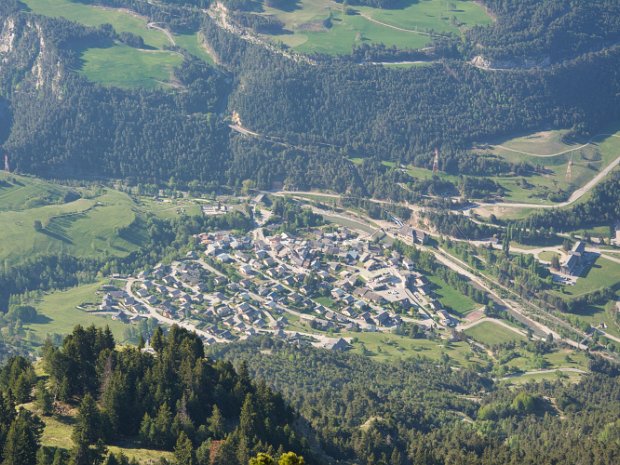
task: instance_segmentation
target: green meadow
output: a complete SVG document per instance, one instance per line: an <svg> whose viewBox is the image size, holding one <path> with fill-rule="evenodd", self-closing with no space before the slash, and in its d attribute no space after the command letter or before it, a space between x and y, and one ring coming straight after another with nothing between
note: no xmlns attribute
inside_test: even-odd
<svg viewBox="0 0 620 465"><path fill-rule="evenodd" d="M78 257L89 258L122 257L144 246L146 239L146 216L151 215L164 219L172 219L184 215L193 216L201 214L201 203L191 199L175 199L155 200L150 197L136 197L113 189L93 186L88 188L72 188L31 177L0 172L0 228L3 240L0 244L0 260L7 265L17 264L27 257L46 254L64 253ZM35 229L35 221L41 222L42 230Z"/></svg>
<svg viewBox="0 0 620 465"><path fill-rule="evenodd" d="M69 0L23 0L31 12L50 17L62 17L81 24L95 27L104 24L111 24L117 32L128 32L143 38L147 49L138 49L118 43L108 47L94 47L81 50L82 67L78 70L90 80L108 86L127 88L150 88L171 87L173 69L183 63L183 55L164 48L173 45L169 37L162 31L148 27L148 20L128 10L87 5ZM201 44L197 33L172 36L175 43L193 55L209 63L214 62Z"/></svg>
<svg viewBox="0 0 620 465"><path fill-rule="evenodd" d="M81 53L84 64L81 71L89 80L109 86L128 88L155 88L163 86L167 86L172 77L174 68L182 64L183 56L174 52L155 50L140 50L124 45L117 45L109 48L90 48Z"/></svg>
<svg viewBox="0 0 620 465"><path fill-rule="evenodd" d="M489 346L495 345L512 341L526 341L525 337L515 332L493 322L489 321L485 321L464 331L466 334L475 340Z"/></svg>
<svg viewBox="0 0 620 465"><path fill-rule="evenodd" d="M482 306L473 301L471 298L462 294L458 291L436 276L432 276L428 279L436 286L432 291L438 296L438 300L453 313L460 317L463 317Z"/></svg>
<svg viewBox="0 0 620 465"><path fill-rule="evenodd" d="M25 324L25 329L33 332L40 341L44 341L48 334L56 334L65 335L70 333L76 325L88 326L92 324L99 327L109 326L118 342L124 342L124 331L127 325L121 322L113 320L109 317L90 313L76 307L86 304L100 304L103 295L97 292L106 281L78 286L64 291L57 291L44 295L39 299L31 303L37 310L38 318L36 322Z"/></svg>
<svg viewBox="0 0 620 465"><path fill-rule="evenodd" d="M545 197L550 193L560 191L572 192L592 180L597 174L620 156L620 132L617 124L600 135L595 137L590 141L583 141L569 144L561 140L567 131L547 131L519 137L491 145L488 150L480 150L480 154L492 155L513 163L528 163L542 168L544 172L531 176L493 176L487 177L505 188L504 200L511 202L521 202L535 204L553 204ZM430 179L435 175L455 184L459 182L459 176L440 172L435 174L429 169L410 165L402 169L412 177L418 179ZM520 218L529 212L510 209L502 217ZM350 161L355 164L361 164L364 159L351 157ZM384 161L384 166L395 167L395 163ZM572 175L567 178L567 170L570 163ZM586 201L588 193L578 200Z"/></svg>
<svg viewBox="0 0 620 465"><path fill-rule="evenodd" d="M478 24L489 24L491 20L482 7L472 1L454 1L455 8L451 9L445 0L428 0L412 3L404 7L390 10L366 7L353 7L348 10L355 14L346 14L343 5L330 0L301 0L297 9L287 11L266 7L263 14L275 16L283 22L287 33L265 36L276 42L280 42L302 53L350 54L353 47L365 43L383 43L387 45L410 49L423 47L431 41L431 31L435 33L454 33L459 34L464 30ZM330 17L331 25L324 23Z"/></svg>
<svg viewBox="0 0 620 465"><path fill-rule="evenodd" d="M599 289L603 289L617 286L620 282L620 263L615 262L603 257L599 257L596 261L577 281L574 285L564 286L561 294L557 293L568 299L575 298Z"/></svg>
<svg viewBox="0 0 620 465"><path fill-rule="evenodd" d="M449 343L443 340L414 339L389 333L375 332L377 333L364 332L342 335L346 337L353 337L354 339L352 351L380 361L393 361L419 356L426 357L438 361L447 356L451 359L451 364L466 367L476 362L480 362L466 342L455 342Z"/></svg>
<svg viewBox="0 0 620 465"><path fill-rule="evenodd" d="M124 256L139 248L144 237L137 220L137 212L131 199L125 194L111 190L102 190L97 194L64 203L44 205L22 210L14 210L0 211L0 223L3 233L3 240L0 246L0 260L7 264L16 263L26 257L54 253L64 253L81 257L91 257ZM41 231L34 228L37 220L43 225ZM127 232L121 237L120 228L127 228ZM31 182L26 178L22 178L25 183Z"/></svg>

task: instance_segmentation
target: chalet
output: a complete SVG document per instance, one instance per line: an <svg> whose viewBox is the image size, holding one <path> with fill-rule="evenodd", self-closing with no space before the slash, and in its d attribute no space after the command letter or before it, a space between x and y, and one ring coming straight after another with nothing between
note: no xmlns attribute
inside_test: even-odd
<svg viewBox="0 0 620 465"><path fill-rule="evenodd" d="M425 232L421 230L414 230L413 232L413 236L414 242L422 245L426 245L428 243L429 239L429 235Z"/></svg>
<svg viewBox="0 0 620 465"><path fill-rule="evenodd" d="M344 297L346 294L342 289L338 288L334 288L331 292L332 297L337 300L338 300Z"/></svg>
<svg viewBox="0 0 620 465"><path fill-rule="evenodd" d="M376 315L375 315L374 319L379 326L389 326L391 322L391 318L387 312L383 311Z"/></svg>
<svg viewBox="0 0 620 465"><path fill-rule="evenodd" d="M344 339L343 338L339 338L339 339L331 341L325 344L324 348L331 350L338 351L345 351L350 349L351 345Z"/></svg>
<svg viewBox="0 0 620 465"><path fill-rule="evenodd" d="M442 323L447 325L448 326L454 326L456 322L455 321L449 313L445 310L438 310L437 314L439 318Z"/></svg>
<svg viewBox="0 0 620 465"><path fill-rule="evenodd" d="M221 263L229 263L233 261L233 259L229 254L225 253L222 253L216 256L216 260Z"/></svg>
<svg viewBox="0 0 620 465"><path fill-rule="evenodd" d="M217 286L225 284L228 282L228 278L227 278L224 276L216 276L214 279L214 284Z"/></svg>

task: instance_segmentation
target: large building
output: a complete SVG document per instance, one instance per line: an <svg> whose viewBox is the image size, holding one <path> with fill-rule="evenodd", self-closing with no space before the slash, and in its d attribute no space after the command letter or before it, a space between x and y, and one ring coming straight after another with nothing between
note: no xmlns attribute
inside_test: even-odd
<svg viewBox="0 0 620 465"><path fill-rule="evenodd" d="M563 263L561 267L561 271L566 274L573 276L580 276L584 263L585 252L585 248L586 244L582 240L575 243L572 249L569 253L567 260Z"/></svg>

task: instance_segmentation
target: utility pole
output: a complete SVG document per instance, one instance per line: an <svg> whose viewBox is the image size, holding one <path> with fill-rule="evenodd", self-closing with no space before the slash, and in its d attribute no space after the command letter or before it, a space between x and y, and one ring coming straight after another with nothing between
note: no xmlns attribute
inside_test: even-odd
<svg viewBox="0 0 620 465"><path fill-rule="evenodd" d="M572 172L573 160L572 157L568 164L566 174L566 181L570 182L572 179Z"/></svg>

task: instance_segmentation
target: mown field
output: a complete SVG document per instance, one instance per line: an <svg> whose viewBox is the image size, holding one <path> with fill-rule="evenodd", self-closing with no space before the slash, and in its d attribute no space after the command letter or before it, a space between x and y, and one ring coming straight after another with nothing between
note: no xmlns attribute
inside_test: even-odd
<svg viewBox="0 0 620 465"><path fill-rule="evenodd" d="M485 321L469 329L465 330L465 333L477 341L489 346L514 341L526 341L525 337L515 332L495 323L489 321Z"/></svg>
<svg viewBox="0 0 620 465"><path fill-rule="evenodd" d="M480 154L492 154L513 163L525 162L542 168L543 172L532 176L488 176L488 178L496 182L505 189L504 199L509 202L540 204L554 204L547 198L548 194L561 190L571 193L584 185L620 156L620 132L617 124L589 141L582 141L568 144L561 140L567 131L546 131L499 142L484 150L479 150ZM407 165L405 169L410 176L419 179L431 179L435 173L429 169ZM504 211L499 206L492 210L498 216L516 218L525 216L530 212L512 209ZM460 181L458 176L440 172L435 175L456 184ZM362 163L362 158L351 158L352 163L358 164ZM572 176L567 177L567 169L571 163ZM394 163L385 161L384 166L394 167ZM585 201L587 194L578 201Z"/></svg>
<svg viewBox="0 0 620 465"><path fill-rule="evenodd" d="M458 0L448 3L443 0L428 0L406 4L401 8L389 10L366 7L352 7L348 10L354 14L346 14L343 5L330 0L301 0L293 11L285 11L267 7L262 14L275 16L284 23L286 34L265 35L275 42L280 42L303 53L347 54L351 52L354 46L366 43L382 43L408 49L424 47L431 41L431 33L454 33L459 34L464 30L478 24L489 24L491 20L482 7L472 1ZM455 8L450 8L450 4L454 4Z"/></svg>
<svg viewBox="0 0 620 465"><path fill-rule="evenodd" d="M503 177L492 177L508 191L506 199L518 202L551 203L544 198L545 193L561 190L571 192L587 183L603 169L620 156L620 133L616 126L589 141L585 140L568 143L563 142L562 138L568 131L546 131L512 139L493 146L492 151L507 161L515 163L525 162L535 166L539 165L545 169L546 173L534 176L509 178ZM567 176L568 165L571 164L572 175Z"/></svg>
<svg viewBox="0 0 620 465"><path fill-rule="evenodd" d="M437 295L438 299L445 307L449 309L450 313L455 313L458 317L463 317L482 306L450 286L445 282L436 276L432 276L428 279L435 285L433 292Z"/></svg>
<svg viewBox="0 0 620 465"><path fill-rule="evenodd" d="M127 32L143 37L147 49L139 49L120 44L116 44L109 47L80 49L83 64L80 70L88 79L109 86L128 88L148 88L169 87L173 68L182 64L183 58L181 54L163 49L172 44L169 37L162 31L148 27L147 19L127 10L87 5L68 0L23 0L32 13L53 17L61 17L88 26L98 26L104 24L111 24L117 32ZM212 59L201 45L197 33L173 36L175 43L197 57L211 63Z"/></svg>
<svg viewBox="0 0 620 465"><path fill-rule="evenodd" d="M167 82L171 80L174 68L182 64L183 60L182 55L167 51L153 50L143 51L123 45L119 45L108 48L91 48L84 51L82 55L84 62L82 72L89 80L111 86L127 88L153 88L167 85Z"/></svg>

